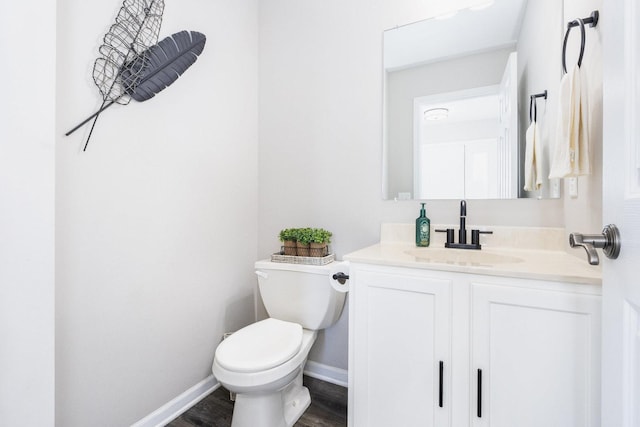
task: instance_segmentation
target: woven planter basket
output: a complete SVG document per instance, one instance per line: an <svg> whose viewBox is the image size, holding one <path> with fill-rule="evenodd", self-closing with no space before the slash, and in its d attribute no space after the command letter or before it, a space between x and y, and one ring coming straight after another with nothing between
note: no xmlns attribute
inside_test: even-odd
<svg viewBox="0 0 640 427"><path fill-rule="evenodd" d="M291 256L296 256L297 254L297 248L296 241L291 240L289 241L284 241L284 247L283 245L284 251L284 255Z"/></svg>
<svg viewBox="0 0 640 427"><path fill-rule="evenodd" d="M328 247L326 243L312 243L314 242L310 243L309 254L312 257L322 257L327 255L328 253Z"/></svg>
<svg viewBox="0 0 640 427"><path fill-rule="evenodd" d="M299 242L295 242L298 244L296 244L297 256L309 257L309 244L303 244Z"/></svg>

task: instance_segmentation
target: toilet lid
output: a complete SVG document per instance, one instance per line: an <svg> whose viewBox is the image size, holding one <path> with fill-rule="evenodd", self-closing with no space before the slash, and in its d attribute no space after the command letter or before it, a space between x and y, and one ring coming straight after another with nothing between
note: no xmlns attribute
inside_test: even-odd
<svg viewBox="0 0 640 427"><path fill-rule="evenodd" d="M218 364L225 369L237 372L254 372L263 371L278 366L291 359L300 349L302 342L303 330L300 324L269 318L250 325L234 333L226 339L218 346L215 356Z"/></svg>

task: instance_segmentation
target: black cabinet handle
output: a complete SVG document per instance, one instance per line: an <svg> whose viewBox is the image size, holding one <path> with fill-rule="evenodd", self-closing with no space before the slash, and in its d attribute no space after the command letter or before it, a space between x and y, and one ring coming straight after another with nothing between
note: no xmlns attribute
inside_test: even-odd
<svg viewBox="0 0 640 427"><path fill-rule="evenodd" d="M439 365L439 407L443 408L443 380L444 362L440 360Z"/></svg>
<svg viewBox="0 0 640 427"><path fill-rule="evenodd" d="M478 368L477 373L477 417L480 418L482 417L482 370Z"/></svg>

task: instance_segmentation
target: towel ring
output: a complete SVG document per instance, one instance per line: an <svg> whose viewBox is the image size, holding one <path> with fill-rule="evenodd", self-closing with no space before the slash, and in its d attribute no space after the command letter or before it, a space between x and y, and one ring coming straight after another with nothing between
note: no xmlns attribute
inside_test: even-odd
<svg viewBox="0 0 640 427"><path fill-rule="evenodd" d="M564 38L563 47L562 62L564 73L567 73L566 60L566 51L568 38L571 28L576 25L571 24L576 23L580 26L581 36L581 44L579 57L578 62L578 67L581 67L585 47L586 35L584 24L584 21L578 17L578 19L570 23L569 24Z"/></svg>
<svg viewBox="0 0 640 427"><path fill-rule="evenodd" d="M535 98L532 94L530 97L529 115L530 119L530 123L537 122L537 103L533 100L535 100Z"/></svg>
<svg viewBox="0 0 640 427"><path fill-rule="evenodd" d="M536 99L542 97L546 100L547 98L547 90L544 91L544 92L536 94L530 95L530 104L529 109L530 123L533 122L537 122L537 104Z"/></svg>
<svg viewBox="0 0 640 427"><path fill-rule="evenodd" d="M589 24L590 27L596 27L599 20L599 10L595 10L587 17L578 19L568 22L563 44L562 62L564 73L567 73L566 60L566 50L569 33L572 27L580 26L581 34L581 44L580 53L578 61L578 66L581 67L585 47L586 37L584 24Z"/></svg>

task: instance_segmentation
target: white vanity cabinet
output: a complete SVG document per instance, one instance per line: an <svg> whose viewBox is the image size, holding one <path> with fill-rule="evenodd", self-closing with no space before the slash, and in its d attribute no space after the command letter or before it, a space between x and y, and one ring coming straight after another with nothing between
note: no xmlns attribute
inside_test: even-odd
<svg viewBox="0 0 640 427"><path fill-rule="evenodd" d="M351 326L355 333L351 336L350 359L351 390L355 391L350 402L352 425L372 427L427 425L449 426L449 409L443 402L448 399L451 336L450 327L450 299L451 281L443 278L432 278L428 275L394 269L384 271L359 269L350 276L358 288L356 297L350 302Z"/></svg>
<svg viewBox="0 0 640 427"><path fill-rule="evenodd" d="M472 303L471 353L473 410L472 427L598 426L600 422L600 296L575 292L586 285L576 285L576 290L562 284L544 283L545 288L532 288L517 286L512 286L491 284L492 280L475 280L471 283Z"/></svg>
<svg viewBox="0 0 640 427"><path fill-rule="evenodd" d="M351 262L349 389L349 425L353 427L399 426L452 427L571 427L598 426L600 422L600 289L598 285L577 284L432 270L421 268L392 267ZM440 377L441 361L443 366L442 381Z"/></svg>

